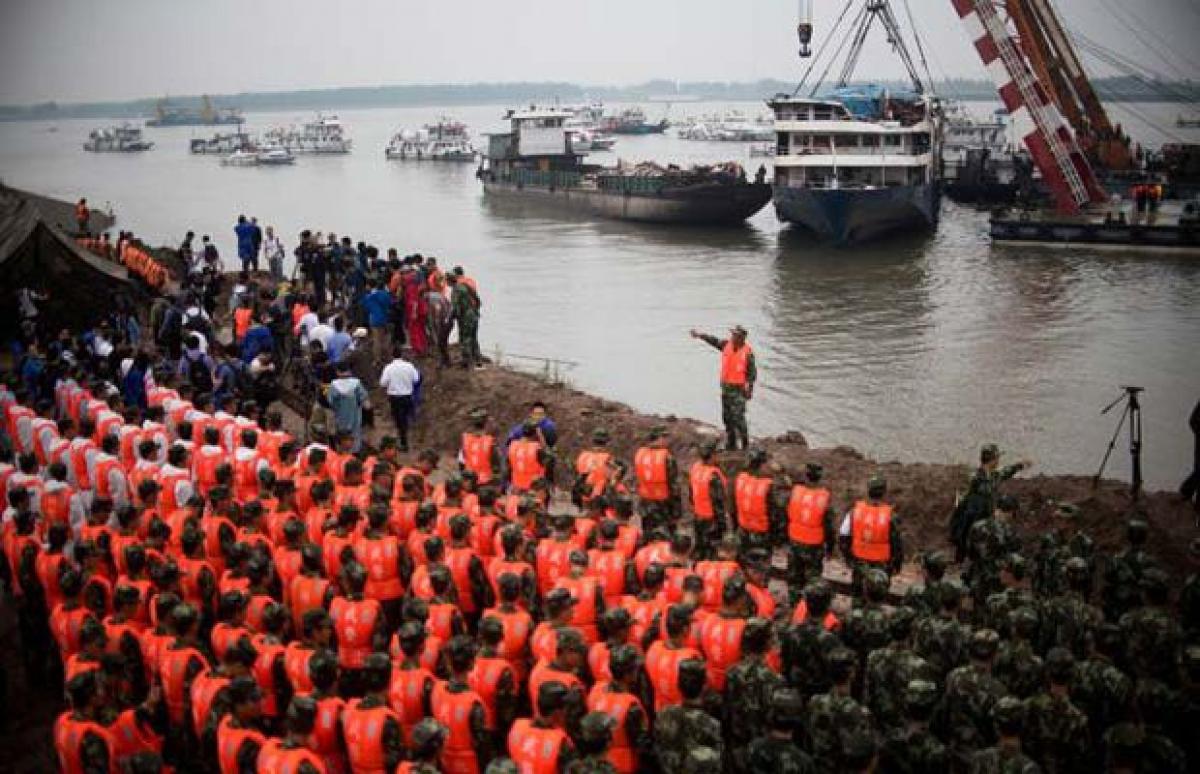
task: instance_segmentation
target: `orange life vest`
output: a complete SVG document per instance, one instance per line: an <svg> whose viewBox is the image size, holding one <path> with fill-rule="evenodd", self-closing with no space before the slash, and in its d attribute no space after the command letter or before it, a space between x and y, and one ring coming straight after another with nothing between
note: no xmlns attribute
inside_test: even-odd
<svg viewBox="0 0 1200 774"><path fill-rule="evenodd" d="M726 476L718 466L706 464L702 461L696 461L689 471L689 480L692 506L693 512L698 520L707 521L712 519L715 514L710 492L711 481L714 476L721 480L723 487L726 483Z"/></svg>
<svg viewBox="0 0 1200 774"><path fill-rule="evenodd" d="M735 349L732 341L728 341L721 352L721 360L720 381L722 385L743 387L747 382L749 359L752 353L752 349L749 344L744 344L741 348Z"/></svg>
<svg viewBox="0 0 1200 774"><path fill-rule="evenodd" d="M292 579L289 589L293 619L294 631L303 632L303 617L306 612L323 607L326 594L330 584L326 578L301 574Z"/></svg>
<svg viewBox="0 0 1200 774"><path fill-rule="evenodd" d="M317 715L313 730L306 743L322 760L326 767L327 774L344 774L349 771L346 755L342 750L338 735L338 729L340 725L345 702L341 697L329 696L317 700Z"/></svg>
<svg viewBox="0 0 1200 774"><path fill-rule="evenodd" d="M560 750L565 746L572 747L566 732L558 728L541 728L534 725L530 718L519 718L514 723L508 737L508 752L522 774L557 774Z"/></svg>
<svg viewBox="0 0 1200 774"><path fill-rule="evenodd" d="M376 600L368 599L354 601L344 597L336 597L330 607L330 613L333 620L338 639L338 655L341 666L345 668L362 668L367 656L372 652L372 641L377 621L382 614L380 603Z"/></svg>
<svg viewBox="0 0 1200 774"><path fill-rule="evenodd" d="M626 570L628 561L622 552L615 548L611 549L594 549L588 552L589 558L589 573L596 577L603 589L606 607L616 606L618 599L626 593Z"/></svg>
<svg viewBox="0 0 1200 774"><path fill-rule="evenodd" d="M891 558L890 533L891 529L892 507L886 504L873 505L865 501L860 501L855 504L851 517L851 554L861 561L880 564L887 563Z"/></svg>
<svg viewBox="0 0 1200 774"><path fill-rule="evenodd" d="M246 307L240 307L234 310L234 329L235 341L240 342L245 336L251 324L253 316L253 309Z"/></svg>
<svg viewBox="0 0 1200 774"><path fill-rule="evenodd" d="M516 688L516 676L509 662L505 658L478 656L468 677L468 682L471 688L480 698L485 709L486 727L490 730L496 730L496 714L499 685L504 676L508 674L512 686Z"/></svg>
<svg viewBox="0 0 1200 774"><path fill-rule="evenodd" d="M431 671L421 666L407 667L397 663L392 670L388 694L388 705L396 712L404 737L405 744L411 744L411 733L416 724L426 716L425 699L426 689L432 682L435 686L438 682Z"/></svg>
<svg viewBox="0 0 1200 774"><path fill-rule="evenodd" d="M582 498L585 504L603 493L608 483L608 467L612 459L610 452L590 450L585 450L579 454L576 460L576 473L584 478L587 488Z"/></svg>
<svg viewBox="0 0 1200 774"><path fill-rule="evenodd" d="M197 738L200 738L213 702L220 691L231 682L229 678L220 676L209 672L201 672L193 680L190 690L191 713L193 725Z"/></svg>
<svg viewBox="0 0 1200 774"><path fill-rule="evenodd" d="M545 477L545 469L539 459L541 446L537 440L526 438L522 438L513 441L508 447L508 456L513 487L520 491L529 490L534 480Z"/></svg>
<svg viewBox="0 0 1200 774"><path fill-rule="evenodd" d="M666 642L659 640L651 645L646 654L645 665L646 671L650 678L654 692L655 712L660 712L667 707L682 703L683 698L678 686L679 665L683 660L702 659L701 654L695 649L686 647L674 648L668 647Z"/></svg>
<svg viewBox="0 0 1200 774"><path fill-rule="evenodd" d="M433 690L430 703L433 717L449 731L442 750L440 762L442 770L448 774L475 774L479 771L471 732L470 715L475 705L484 706L482 700L474 690L467 690L456 692L450 691L447 683L438 683Z"/></svg>
<svg viewBox="0 0 1200 774"><path fill-rule="evenodd" d="M503 637L497 648L497 654L511 665L519 682L523 681L527 672L526 655L529 639L534 627L530 613L519 608L511 612L504 612L496 607L484 612L484 617L494 617L501 621L503 629Z"/></svg>
<svg viewBox="0 0 1200 774"><path fill-rule="evenodd" d="M644 501L661 502L669 499L668 460L670 453L668 449L660 448L643 447L638 449L635 454L634 463L637 479L637 490L639 498Z"/></svg>
<svg viewBox="0 0 1200 774"><path fill-rule="evenodd" d="M540 541L535 550L536 571L540 595L545 595L552 589L557 580L568 572L570 552L575 548L573 543L550 538Z"/></svg>
<svg viewBox="0 0 1200 774"><path fill-rule="evenodd" d="M494 476L492 468L492 457L495 441L494 435L486 434L478 434L467 432L462 434L461 445L464 466L476 474L480 485L490 482Z"/></svg>
<svg viewBox="0 0 1200 774"><path fill-rule="evenodd" d="M61 771L65 774L84 774L84 768L81 756L81 746L86 736L90 734L100 738L106 745L109 752L109 770L114 773L118 771L114 754L114 740L108 729L97 723L90 721L82 721L74 719L70 710L59 715L54 725L54 742Z"/></svg>
<svg viewBox="0 0 1200 774"><path fill-rule="evenodd" d="M451 576L458 593L458 604L463 613L469 615L478 610L472 591L473 586L470 575L470 569L473 559L477 558L473 549L468 546L450 546L445 551L445 564L449 568Z"/></svg>
<svg viewBox="0 0 1200 774"><path fill-rule="evenodd" d="M795 485L792 490L787 510L788 522L788 536L792 542L809 546L822 546L825 542L825 517L830 499L830 491L823 488L811 488L801 485Z"/></svg>
<svg viewBox="0 0 1200 774"><path fill-rule="evenodd" d="M704 624L701 631L701 644L706 660L706 669L709 687L717 691L724 691L727 669L741 659L741 648L742 636L746 623L746 618L728 618L717 614L710 617Z"/></svg>
<svg viewBox="0 0 1200 774"><path fill-rule="evenodd" d="M609 716L614 722L611 744L606 755L607 759L620 774L634 774L638 769L638 756L626 728L626 720L630 711L636 706L645 714L639 699L633 693L619 692L598 684L590 693L587 700L587 707L590 712L599 712Z"/></svg>
<svg viewBox="0 0 1200 774"><path fill-rule="evenodd" d="M398 563L401 555L399 539L391 534L378 537L362 537L354 542L354 552L358 561L367 569L367 579L363 594L369 598L383 601L396 599L402 596L404 591L400 576Z"/></svg>
<svg viewBox="0 0 1200 774"><path fill-rule="evenodd" d="M303 764L308 764L314 771L327 771L324 761L312 751L304 747L290 748L283 748L281 740L274 738L270 738L261 746L257 761L257 774L298 774Z"/></svg>
<svg viewBox="0 0 1200 774"><path fill-rule="evenodd" d="M159 669L164 699L172 725L182 725L184 721L185 703L190 686L187 682L188 665L197 659L203 667L207 665L200 652L194 648L189 647L174 649L168 647L160 655Z"/></svg>
<svg viewBox="0 0 1200 774"><path fill-rule="evenodd" d="M218 761L220 774L239 774L238 754L245 743L250 742L258 744L260 748L266 743L266 737L260 732L253 729L234 728L231 723L232 716L227 715L220 722L217 732Z"/></svg>
<svg viewBox="0 0 1200 774"><path fill-rule="evenodd" d="M769 510L768 501L772 484L772 478L755 476L747 471L743 471L735 478L735 499L737 510L738 526L746 532L765 533L769 530Z"/></svg>
<svg viewBox="0 0 1200 774"><path fill-rule="evenodd" d="M399 723L398 715L386 705L367 709L360 708L361 699L353 699L346 704L342 714L342 728L352 770L356 774L386 774L386 760L382 742L384 725L387 719Z"/></svg>

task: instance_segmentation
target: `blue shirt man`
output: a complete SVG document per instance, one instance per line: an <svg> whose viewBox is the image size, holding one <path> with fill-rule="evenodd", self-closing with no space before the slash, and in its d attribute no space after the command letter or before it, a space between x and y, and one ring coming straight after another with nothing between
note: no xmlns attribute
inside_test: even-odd
<svg viewBox="0 0 1200 774"><path fill-rule="evenodd" d="M392 307L394 302L392 294L381 285L376 285L375 289L362 298L361 304L367 314L368 328L381 328L389 326Z"/></svg>
<svg viewBox="0 0 1200 774"><path fill-rule="evenodd" d="M536 401L532 405L527 421L534 423L541 432L542 437L548 447L554 447L557 440L557 430L554 421L548 416L546 405L541 401ZM505 446L523 436L525 420L513 426L506 437Z"/></svg>
<svg viewBox="0 0 1200 774"><path fill-rule="evenodd" d="M235 231L237 239L238 253L244 271L249 271L252 264L257 270L257 258L254 247L254 237L255 227L248 221L244 215L239 215Z"/></svg>

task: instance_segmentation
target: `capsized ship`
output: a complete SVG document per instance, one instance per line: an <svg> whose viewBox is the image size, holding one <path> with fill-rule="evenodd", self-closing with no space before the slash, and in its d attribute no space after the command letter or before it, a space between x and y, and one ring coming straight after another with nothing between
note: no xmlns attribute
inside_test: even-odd
<svg viewBox="0 0 1200 774"><path fill-rule="evenodd" d="M942 110L938 99L926 91L907 49L889 0L849 0L849 6L861 5L857 24L847 33L852 41L835 88L819 95L820 80L812 85L808 96L797 96L817 62L816 58L793 95L778 94L767 103L775 113L776 142L774 192L777 216L783 221L808 229L823 239L841 245L871 240L893 232L933 230L939 218L941 191ZM892 91L876 86L851 86L849 82L870 29L876 20L884 27L887 37L904 64L913 83L912 91ZM806 57L811 28L801 16L801 57Z"/></svg>
<svg viewBox="0 0 1200 774"><path fill-rule="evenodd" d="M541 200L569 210L600 217L664 224L724 225L741 223L762 209L772 197L769 184L747 181L742 167L734 162L686 169L655 164L623 165L612 167L585 164L583 155L572 148L572 130L566 125L573 113L556 109L509 111L510 132L490 135L484 165L477 171L486 195Z"/></svg>

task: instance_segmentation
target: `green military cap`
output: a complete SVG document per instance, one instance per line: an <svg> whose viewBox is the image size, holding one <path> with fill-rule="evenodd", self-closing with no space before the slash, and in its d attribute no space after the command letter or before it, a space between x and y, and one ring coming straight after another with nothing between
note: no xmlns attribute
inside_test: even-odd
<svg viewBox="0 0 1200 774"><path fill-rule="evenodd" d="M1070 677L1074 669L1075 659L1071 652L1065 648L1059 647L1054 647L1047 652L1044 662L1047 676L1060 682L1064 681Z"/></svg>
<svg viewBox="0 0 1200 774"><path fill-rule="evenodd" d="M1016 513L1020 507L1017 499L1010 495L1004 494L997 497L997 509L1006 513Z"/></svg>
<svg viewBox="0 0 1200 774"><path fill-rule="evenodd" d="M719 444L717 440L709 438L701 441L698 448L701 455L706 456L713 454L717 451Z"/></svg>
<svg viewBox="0 0 1200 774"><path fill-rule="evenodd" d="M700 746L690 749L684 762L684 774L719 774L722 770L721 757L712 747Z"/></svg>
<svg viewBox="0 0 1200 774"><path fill-rule="evenodd" d="M678 669L678 677L681 682L686 678L690 680L703 679L707 675L706 671L705 662L697 658L681 660Z"/></svg>
<svg viewBox="0 0 1200 774"><path fill-rule="evenodd" d="M870 478L868 482L867 487L869 493L882 492L886 491L887 487L887 482L881 473L875 473Z"/></svg>
<svg viewBox="0 0 1200 774"><path fill-rule="evenodd" d="M863 578L864 588L873 593L884 593L890 586L890 580L887 574L878 568L869 568L863 572Z"/></svg>
<svg viewBox="0 0 1200 774"><path fill-rule="evenodd" d="M806 706L803 695L795 688L779 687L772 691L769 704L769 710L773 719L777 722L796 721L803 719L805 714Z"/></svg>
<svg viewBox="0 0 1200 774"><path fill-rule="evenodd" d="M857 659L855 652L847 648L838 646L834 648L826 657L827 664L832 667L836 667L848 668L854 665Z"/></svg>
<svg viewBox="0 0 1200 774"><path fill-rule="evenodd" d="M746 328L739 324L737 324L730 329L730 334L745 336L749 334Z"/></svg>
<svg viewBox="0 0 1200 774"><path fill-rule="evenodd" d="M1149 525L1145 520L1138 518L1132 518L1127 523L1126 527L1128 539L1132 541L1144 540L1148 533Z"/></svg>
<svg viewBox="0 0 1200 774"><path fill-rule="evenodd" d="M929 571L945 570L947 566L948 562L945 554L940 551L928 551L923 554L922 559L922 566Z"/></svg>
<svg viewBox="0 0 1200 774"><path fill-rule="evenodd" d="M942 592L941 595L943 601L951 601L956 602L960 601L965 594L965 588L959 580L953 579L945 581L941 585Z"/></svg>
<svg viewBox="0 0 1200 774"><path fill-rule="evenodd" d="M981 459L983 462L987 462L998 459L1001 453L997 444L993 443L989 443L982 446L980 454Z"/></svg>
<svg viewBox="0 0 1200 774"><path fill-rule="evenodd" d="M1141 581L1141 585L1142 589L1148 592L1161 594L1166 592L1169 585L1169 579L1165 572L1158 568L1152 567L1144 572Z"/></svg>
<svg viewBox="0 0 1200 774"><path fill-rule="evenodd" d="M1008 617L1009 623L1013 630L1026 637L1031 636L1036 630L1039 620L1038 616L1035 610L1027 606L1023 606L1009 612Z"/></svg>
<svg viewBox="0 0 1200 774"><path fill-rule="evenodd" d="M1145 741L1145 733L1141 726L1130 722L1121 722L1112 725L1105 735L1105 740L1116 757L1123 758L1135 753L1140 750Z"/></svg>
<svg viewBox="0 0 1200 774"><path fill-rule="evenodd" d="M591 435L594 443L605 443L609 441L611 437L609 430L604 427L598 427L593 430Z"/></svg>
<svg viewBox="0 0 1200 774"><path fill-rule="evenodd" d="M615 722L612 717L602 712L588 712L580 722L580 736L582 740L594 743L605 742L610 739Z"/></svg>
<svg viewBox="0 0 1200 774"><path fill-rule="evenodd" d="M760 447L753 447L748 452L747 459L748 465L760 465L768 460L768 453Z"/></svg>
<svg viewBox="0 0 1200 774"><path fill-rule="evenodd" d="M940 698L940 692L936 683L926 680L911 680L905 688L904 699L906 706L916 709L928 709L936 705Z"/></svg>
<svg viewBox="0 0 1200 774"><path fill-rule="evenodd" d="M756 548L749 549L745 554L744 564L747 568L758 569L764 569L769 565L770 555L766 548Z"/></svg>
<svg viewBox="0 0 1200 774"><path fill-rule="evenodd" d="M568 589L564 588L555 588L548 593L544 599L547 612L558 612L578 602Z"/></svg>
<svg viewBox="0 0 1200 774"><path fill-rule="evenodd" d="M1024 578L1027 572L1028 564L1024 556L1019 553L1013 552L1008 555L1005 559L1004 566L1012 575L1019 579Z"/></svg>
<svg viewBox="0 0 1200 774"><path fill-rule="evenodd" d="M428 753L443 743L448 734L447 728L433 718L427 717L417 723L412 729L412 746L419 752Z"/></svg>
<svg viewBox="0 0 1200 774"><path fill-rule="evenodd" d="M609 659L609 664L611 669L619 673L627 673L627 670L636 667L641 660L641 656L635 647L628 645L620 645L611 649Z"/></svg>
<svg viewBox="0 0 1200 774"><path fill-rule="evenodd" d="M587 645L580 631L572 627L558 628L556 645L559 652L587 652Z"/></svg>
<svg viewBox="0 0 1200 774"><path fill-rule="evenodd" d="M816 462L810 462L805 465L806 474L811 478L819 479L823 475L824 471L823 465Z"/></svg>
<svg viewBox="0 0 1200 774"><path fill-rule="evenodd" d="M1079 507L1070 503L1060 503L1057 508L1057 515L1061 517L1070 519L1075 518L1079 515Z"/></svg>
<svg viewBox="0 0 1200 774"><path fill-rule="evenodd" d="M483 407L476 407L470 411L468 415L470 419L477 420L486 419L488 416L488 412Z"/></svg>
<svg viewBox="0 0 1200 774"><path fill-rule="evenodd" d="M971 638L970 649L972 657L979 659L988 659L995 655L999 644L999 635L994 630L988 629L981 629L974 632Z"/></svg>
<svg viewBox="0 0 1200 774"><path fill-rule="evenodd" d="M861 770L867 766L875 756L878 747L875 735L872 730L860 726L844 730L840 736L842 751L842 757L848 770L854 771Z"/></svg>
<svg viewBox="0 0 1200 774"><path fill-rule="evenodd" d="M1005 696L996 703L992 710L992 716L996 723L1002 726L1009 726L1018 725L1023 721L1024 713L1024 706L1021 700L1012 696Z"/></svg>
<svg viewBox="0 0 1200 774"><path fill-rule="evenodd" d="M647 433L647 437L652 440L665 436L668 430L666 426L662 424L657 424L650 427Z"/></svg>
<svg viewBox="0 0 1200 774"><path fill-rule="evenodd" d="M904 607L900 607L893 610L887 621L887 625L889 637L893 640L902 640L907 639L910 634L916 618L916 613L910 608Z"/></svg>

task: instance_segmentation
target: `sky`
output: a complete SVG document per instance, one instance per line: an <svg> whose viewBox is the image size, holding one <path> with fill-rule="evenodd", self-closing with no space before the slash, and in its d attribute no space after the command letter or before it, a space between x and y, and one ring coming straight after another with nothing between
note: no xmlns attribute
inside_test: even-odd
<svg viewBox="0 0 1200 774"><path fill-rule="evenodd" d="M802 66L796 55L797 0L459 0L452 2L393 0L0 0L0 104L118 100L157 96L373 85L530 81L566 81L596 85L626 85L655 78L727 81L799 78ZM1067 26L1167 76L1200 78L1200 0L1054 0ZM934 76L986 77L948 0L908 0L926 46ZM876 31L857 72L864 77L900 77L903 73ZM846 0L813 0L816 45L824 39ZM1111 69L1086 61L1094 75L1114 74ZM892 1L906 28L905 0Z"/></svg>

